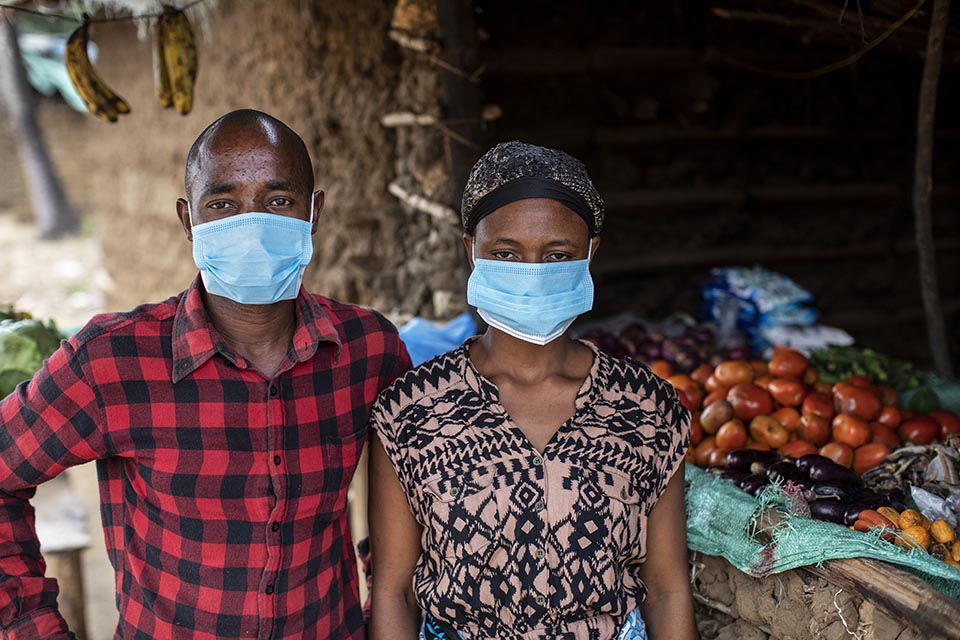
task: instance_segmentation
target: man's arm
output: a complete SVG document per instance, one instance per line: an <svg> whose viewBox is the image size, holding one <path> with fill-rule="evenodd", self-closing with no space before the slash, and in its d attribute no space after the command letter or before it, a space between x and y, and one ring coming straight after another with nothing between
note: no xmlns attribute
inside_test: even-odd
<svg viewBox="0 0 960 640"><path fill-rule="evenodd" d="M370 441L369 480L369 514L372 572L371 615L368 640L414 640L418 637L420 612L414 597L412 582L414 570L421 553L421 528L411 513L399 479L379 438L375 433Z"/></svg>
<svg viewBox="0 0 960 640"><path fill-rule="evenodd" d="M29 503L37 485L56 476L68 467L105 456L106 448L101 429L103 414L101 405L86 373L86 350L75 351L74 342L65 342L29 383L22 384L0 404L0 629L7 640L57 640L73 638L57 609L58 586L55 580L44 577L45 566L36 533L33 509Z"/></svg>
<svg viewBox="0 0 960 640"><path fill-rule="evenodd" d="M695 640L699 637L695 621L687 555L686 534L686 516L684 500L684 469L682 463L668 483L665 490L651 510L647 523L647 559L638 571L649 592L640 608L651 640Z"/></svg>

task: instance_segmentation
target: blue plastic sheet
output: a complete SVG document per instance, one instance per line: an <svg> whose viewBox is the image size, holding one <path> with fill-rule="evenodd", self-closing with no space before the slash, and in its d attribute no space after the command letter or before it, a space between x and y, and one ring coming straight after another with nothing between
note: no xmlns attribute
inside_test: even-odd
<svg viewBox="0 0 960 640"><path fill-rule="evenodd" d="M418 365L446 352L461 346L466 339L476 334L477 326L472 316L468 313L464 313L445 323L436 323L420 317L415 317L399 329L399 334L406 346L414 366Z"/></svg>

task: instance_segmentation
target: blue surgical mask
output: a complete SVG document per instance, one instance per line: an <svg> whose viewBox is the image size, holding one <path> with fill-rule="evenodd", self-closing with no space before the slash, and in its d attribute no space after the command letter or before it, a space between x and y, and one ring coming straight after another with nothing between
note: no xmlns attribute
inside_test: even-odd
<svg viewBox="0 0 960 640"><path fill-rule="evenodd" d="M563 335L578 316L592 309L594 286L589 270L591 243L586 260L549 263L522 263L481 259L476 259L474 250L474 269L468 281L467 298L469 304L477 308L478 314L491 326L519 339L538 345L544 345Z"/></svg>
<svg viewBox="0 0 960 640"><path fill-rule="evenodd" d="M310 196L310 221L264 212L256 212L240 214L209 222L193 225L192 209L190 211L193 239L193 255L207 292L245 304L268 304L296 298L299 292L304 271L312 256L313 195Z"/></svg>

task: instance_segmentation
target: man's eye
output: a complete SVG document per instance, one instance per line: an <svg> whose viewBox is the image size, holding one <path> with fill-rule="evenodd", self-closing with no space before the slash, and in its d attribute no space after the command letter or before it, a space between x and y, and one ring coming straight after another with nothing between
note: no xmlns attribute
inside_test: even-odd
<svg viewBox="0 0 960 640"><path fill-rule="evenodd" d="M284 197L277 197L272 200L271 203L274 206L288 206L292 204L292 200Z"/></svg>
<svg viewBox="0 0 960 640"><path fill-rule="evenodd" d="M207 208L214 209L222 209L229 205L227 202L221 201L217 201L207 205Z"/></svg>

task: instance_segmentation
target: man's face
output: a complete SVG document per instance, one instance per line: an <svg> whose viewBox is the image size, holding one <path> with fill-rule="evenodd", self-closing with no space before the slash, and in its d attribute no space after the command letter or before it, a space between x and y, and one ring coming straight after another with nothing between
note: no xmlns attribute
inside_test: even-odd
<svg viewBox="0 0 960 640"><path fill-rule="evenodd" d="M205 223L244 213L263 212L309 220L312 180L289 143L274 131L259 127L246 126L217 131L200 149L190 187L190 210L183 198L177 201L178 213L188 238L192 240L192 225ZM317 191L314 197L314 234L316 229L318 215L323 205L323 191Z"/></svg>

